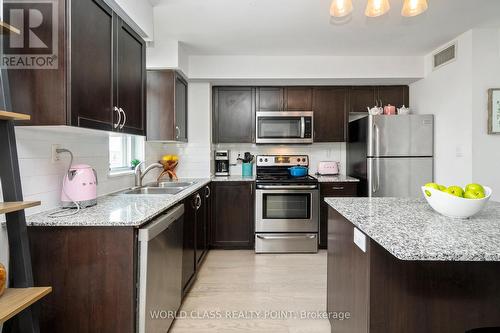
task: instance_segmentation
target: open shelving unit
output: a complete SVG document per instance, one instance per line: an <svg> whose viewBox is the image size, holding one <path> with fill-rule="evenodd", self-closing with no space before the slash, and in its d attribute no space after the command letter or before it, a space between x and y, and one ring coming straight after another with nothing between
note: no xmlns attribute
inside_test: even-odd
<svg viewBox="0 0 500 333"><path fill-rule="evenodd" d="M14 120L30 120L29 115L0 110L0 155L3 159L0 165L0 177L4 201L0 203L0 214L5 214L9 246L10 264L9 278L11 288L6 289L4 295L0 296L0 323L5 323L4 328L7 332L18 331L24 333L40 333L38 311L32 310L34 304L52 291L52 287L34 287L34 283L25 213L25 209L40 205L40 201L23 201L22 190L19 169L14 126Z"/></svg>

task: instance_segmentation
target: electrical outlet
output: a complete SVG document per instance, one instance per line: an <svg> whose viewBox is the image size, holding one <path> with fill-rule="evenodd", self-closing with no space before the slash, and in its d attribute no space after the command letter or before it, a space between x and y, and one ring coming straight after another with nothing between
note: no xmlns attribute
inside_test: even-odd
<svg viewBox="0 0 500 333"><path fill-rule="evenodd" d="M52 144L51 149L51 157L52 163L56 163L60 161L60 152L59 154L56 150L61 148L61 145L59 144Z"/></svg>

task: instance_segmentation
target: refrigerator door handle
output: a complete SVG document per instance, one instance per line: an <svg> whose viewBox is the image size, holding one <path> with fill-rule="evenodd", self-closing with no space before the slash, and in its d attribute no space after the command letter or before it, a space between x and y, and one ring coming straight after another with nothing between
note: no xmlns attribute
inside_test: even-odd
<svg viewBox="0 0 500 333"><path fill-rule="evenodd" d="M373 129L375 136L375 155L376 157L374 162L375 166L375 174L376 182L372 182L372 193L376 193L380 188L380 132L379 128L374 121L373 125Z"/></svg>

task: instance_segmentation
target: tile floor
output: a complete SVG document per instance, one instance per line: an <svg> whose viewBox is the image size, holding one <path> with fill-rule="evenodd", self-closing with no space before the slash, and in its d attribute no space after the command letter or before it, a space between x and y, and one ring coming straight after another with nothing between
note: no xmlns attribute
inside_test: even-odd
<svg viewBox="0 0 500 333"><path fill-rule="evenodd" d="M326 251L315 254L301 254L257 255L252 251L210 251L198 275L198 279L182 305L180 315L186 317L177 319L171 331L173 333L228 333L232 332L279 333L330 333L330 326L327 319L302 319L304 315L312 316L326 310Z"/></svg>

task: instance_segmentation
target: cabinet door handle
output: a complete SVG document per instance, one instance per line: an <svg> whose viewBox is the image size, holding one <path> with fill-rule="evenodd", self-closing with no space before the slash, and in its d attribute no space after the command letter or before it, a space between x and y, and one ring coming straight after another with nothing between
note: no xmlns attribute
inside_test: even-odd
<svg viewBox="0 0 500 333"><path fill-rule="evenodd" d="M123 112L123 118L124 116L123 123L120 125L120 129L124 129L123 128L125 124L127 119L125 111L121 108L119 108L119 110L122 114Z"/></svg>
<svg viewBox="0 0 500 333"><path fill-rule="evenodd" d="M211 190L209 186L206 186L206 193L205 197L208 198L209 198L211 194Z"/></svg>
<svg viewBox="0 0 500 333"><path fill-rule="evenodd" d="M180 130L179 126L175 126L176 134L176 139L179 139L180 135Z"/></svg>
<svg viewBox="0 0 500 333"><path fill-rule="evenodd" d="M198 194L197 193L196 200L196 207L197 211L201 206L202 204L202 200L200 195Z"/></svg>
<svg viewBox="0 0 500 333"><path fill-rule="evenodd" d="M116 129L120 124L122 119L120 110L115 106L112 110L118 112L118 120L116 124L113 124L113 127Z"/></svg>
<svg viewBox="0 0 500 333"><path fill-rule="evenodd" d="M344 187L342 186L335 186L331 188L334 190L344 190Z"/></svg>

